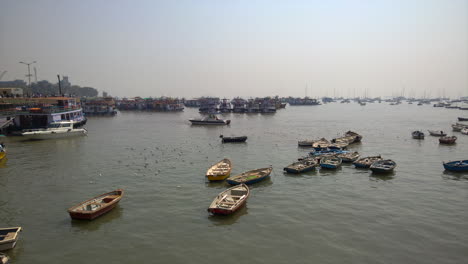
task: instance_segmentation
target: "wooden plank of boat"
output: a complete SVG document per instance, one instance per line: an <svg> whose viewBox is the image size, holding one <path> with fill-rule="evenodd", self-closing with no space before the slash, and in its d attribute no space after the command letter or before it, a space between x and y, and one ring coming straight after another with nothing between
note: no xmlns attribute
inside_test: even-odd
<svg viewBox="0 0 468 264"><path fill-rule="evenodd" d="M374 173L388 173L393 171L396 166L396 163L392 160L389 159L385 160L379 160L371 164L370 168Z"/></svg>
<svg viewBox="0 0 468 264"><path fill-rule="evenodd" d="M222 142L224 143L241 142L245 142L247 140L247 136L231 137L225 137L222 135L220 135L220 138L222 138Z"/></svg>
<svg viewBox="0 0 468 264"><path fill-rule="evenodd" d="M442 144L454 144L456 142L457 138L456 136L446 136L439 138L439 142Z"/></svg>
<svg viewBox="0 0 468 264"><path fill-rule="evenodd" d="M269 176L272 171L272 167L267 167L269 168L265 168L257 169L245 172L244 173L227 178L227 182L232 185L236 185L241 184L243 183L248 185L251 184L259 182L263 180Z"/></svg>
<svg viewBox="0 0 468 264"><path fill-rule="evenodd" d="M122 198L124 193L123 189L117 189L117 190L100 195L85 201L74 206L69 208L68 211L72 219L92 220L108 212L114 208Z"/></svg>
<svg viewBox="0 0 468 264"><path fill-rule="evenodd" d="M446 170L458 172L468 171L468 160L459 160L455 161L443 162L443 165Z"/></svg>
<svg viewBox="0 0 468 264"><path fill-rule="evenodd" d="M207 170L206 177L207 177L209 181L220 181L225 179L230 176L230 175L232 168L232 164L230 160L228 159L224 159L213 165Z"/></svg>
<svg viewBox="0 0 468 264"><path fill-rule="evenodd" d="M362 158L354 162L353 161L353 166L354 164L356 168L369 168L371 164L375 162L375 161L382 160L381 156L379 155L377 156L371 156Z"/></svg>
<svg viewBox="0 0 468 264"><path fill-rule="evenodd" d="M342 159L336 156L327 156L320 159L320 166L321 168L332 169L337 169L342 163Z"/></svg>
<svg viewBox="0 0 468 264"><path fill-rule="evenodd" d="M233 213L246 204L247 200L250 195L250 190L248 186L244 184L240 184L232 187L220 193L212 202L207 210L213 214L228 215Z"/></svg>
<svg viewBox="0 0 468 264"><path fill-rule="evenodd" d="M0 251L5 251L14 248L16 244L19 237L19 232L23 229L20 227L12 227L8 228L0 228Z"/></svg>

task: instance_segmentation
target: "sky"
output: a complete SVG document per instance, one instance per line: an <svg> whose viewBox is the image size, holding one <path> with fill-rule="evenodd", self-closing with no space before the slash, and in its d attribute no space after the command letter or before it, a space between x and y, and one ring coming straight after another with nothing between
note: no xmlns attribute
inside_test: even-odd
<svg viewBox="0 0 468 264"><path fill-rule="evenodd" d="M291 0L287 1L227 0L133 0L0 0L0 72L7 71L2 80L26 79L27 66L18 62L38 61L30 67L36 67L38 80L57 81L57 74L69 77L70 83L82 86L90 86L118 97L151 96L195 97L204 96L234 97L279 96L317 97L326 96L369 96L452 97L468 96L468 0Z"/></svg>

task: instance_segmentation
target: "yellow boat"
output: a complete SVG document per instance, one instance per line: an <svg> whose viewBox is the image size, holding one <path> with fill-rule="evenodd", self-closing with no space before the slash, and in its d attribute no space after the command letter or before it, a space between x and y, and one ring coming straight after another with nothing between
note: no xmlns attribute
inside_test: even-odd
<svg viewBox="0 0 468 264"><path fill-rule="evenodd" d="M207 177L209 181L221 181L229 177L232 169L232 165L230 160L228 159L223 159L209 168L206 174L206 178Z"/></svg>
<svg viewBox="0 0 468 264"><path fill-rule="evenodd" d="M2 146L0 142L0 161L4 159L5 157L6 159L6 150L3 144Z"/></svg>

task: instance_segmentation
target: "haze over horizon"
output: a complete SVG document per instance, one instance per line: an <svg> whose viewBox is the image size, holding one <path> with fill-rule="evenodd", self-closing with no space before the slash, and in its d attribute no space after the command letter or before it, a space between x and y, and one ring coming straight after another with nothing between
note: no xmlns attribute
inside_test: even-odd
<svg viewBox="0 0 468 264"><path fill-rule="evenodd" d="M454 98L468 95L468 0L406 0L258 1L90 1L25 1L3 0L0 11L0 71L8 71L2 80L26 79L27 67L19 62L37 61L38 80L56 81L56 74L68 76L72 84L93 87L119 97L175 96L182 97L217 96L222 97L247 96L343 96L347 97L367 95L371 97L401 95L413 97L432 96L446 96Z"/></svg>

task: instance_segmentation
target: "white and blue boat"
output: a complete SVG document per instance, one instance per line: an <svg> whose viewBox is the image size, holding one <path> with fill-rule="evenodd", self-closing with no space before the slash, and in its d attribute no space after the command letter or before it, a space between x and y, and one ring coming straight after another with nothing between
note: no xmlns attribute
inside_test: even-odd
<svg viewBox="0 0 468 264"><path fill-rule="evenodd" d="M349 153L349 151L342 150L338 149L324 149L322 150L316 150L309 153L312 156L331 155L342 154Z"/></svg>
<svg viewBox="0 0 468 264"><path fill-rule="evenodd" d="M458 160L460 161L455 161L443 162L443 165L446 170L453 171L461 172L468 171L468 160Z"/></svg>
<svg viewBox="0 0 468 264"><path fill-rule="evenodd" d="M332 169L337 169L342 163L342 159L338 157L334 156L325 156L327 157L322 157L320 161L320 166L321 168Z"/></svg>

